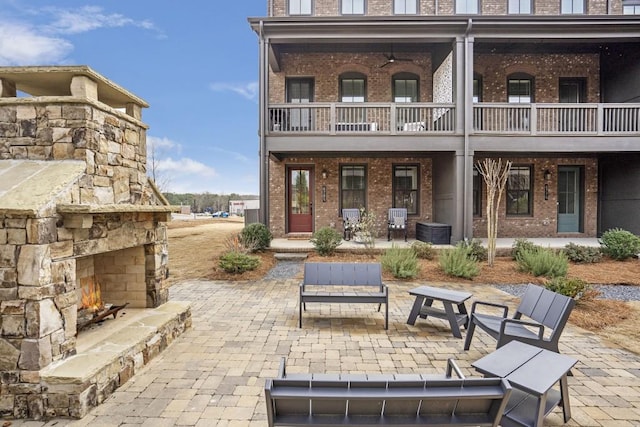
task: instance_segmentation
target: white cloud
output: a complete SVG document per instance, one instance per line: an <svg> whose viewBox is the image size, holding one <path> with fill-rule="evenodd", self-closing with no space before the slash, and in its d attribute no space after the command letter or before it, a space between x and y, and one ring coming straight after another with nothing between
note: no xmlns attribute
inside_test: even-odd
<svg viewBox="0 0 640 427"><path fill-rule="evenodd" d="M155 30L154 24L147 20L137 21L133 19L117 13L106 14L101 6L85 6L78 9L71 9L49 8L47 10L52 16L54 20L52 23L44 27L45 31L57 34L75 34L82 33L102 28L115 28L129 26L139 27L148 30Z"/></svg>
<svg viewBox="0 0 640 427"><path fill-rule="evenodd" d="M174 160L173 158L169 157L167 158L159 159L157 169L162 172L177 173L187 175L196 175L202 178L212 178L217 176L215 169L195 160L186 157Z"/></svg>
<svg viewBox="0 0 640 427"><path fill-rule="evenodd" d="M212 147L212 150L219 153L224 154L231 157L240 162L245 163L251 163L258 160L256 155L256 159L251 159L243 154L239 152L228 150L218 147Z"/></svg>
<svg viewBox="0 0 640 427"><path fill-rule="evenodd" d="M0 65L6 66L15 65L34 65L46 63L60 63L73 50L73 46L69 41L59 38L39 34L37 30L26 24L5 22L0 22Z"/></svg>
<svg viewBox="0 0 640 427"><path fill-rule="evenodd" d="M154 149L163 151L170 150L176 150L180 152L182 148L181 145L168 138L164 137L147 136L147 151L150 151Z"/></svg>
<svg viewBox="0 0 640 427"><path fill-rule="evenodd" d="M258 93L258 82L254 81L255 82L244 83L246 84L230 83L220 82L211 84L210 87L213 91L218 92L233 92L240 95L248 100L257 101Z"/></svg>

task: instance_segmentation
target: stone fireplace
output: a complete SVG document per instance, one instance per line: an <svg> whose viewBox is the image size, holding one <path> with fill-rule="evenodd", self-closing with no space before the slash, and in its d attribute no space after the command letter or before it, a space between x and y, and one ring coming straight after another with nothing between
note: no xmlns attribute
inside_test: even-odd
<svg viewBox="0 0 640 427"><path fill-rule="evenodd" d="M188 303L168 302L167 273L168 255L166 225L173 209L146 175L146 126L141 120L141 112L147 103L86 66L63 67L0 67L0 391L0 416L6 418L44 418L56 416L82 417L164 348L191 323ZM81 284L90 280L100 282L103 301L132 309L127 316L136 322L137 328L125 323L118 332L95 330L89 343L78 332L78 312L82 295Z"/></svg>

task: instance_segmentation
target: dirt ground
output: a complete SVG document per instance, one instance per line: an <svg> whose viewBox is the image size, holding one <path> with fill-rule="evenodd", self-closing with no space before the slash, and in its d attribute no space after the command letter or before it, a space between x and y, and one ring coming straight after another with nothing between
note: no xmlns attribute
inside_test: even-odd
<svg viewBox="0 0 640 427"><path fill-rule="evenodd" d="M231 275L218 268L218 256L228 248L230 239L242 230L244 224L242 218L219 218L176 220L169 223L169 263L170 275L169 280L171 284L190 279L233 280L256 280L261 278L276 264L271 252L260 254L261 262L259 269L239 275ZM581 301L573 311L570 320L574 324L596 333L616 345L640 354L640 332L637 327L640 317L640 302L625 302L597 299L588 301ZM640 261L634 260L623 262L606 260L599 263L586 265L572 264L569 269L569 276L580 278L592 284L640 285ZM484 284L543 283L545 280L518 271L514 262L509 258L498 258L493 267L483 264L479 275L472 280L466 281L470 284ZM450 282L464 282L464 279L452 278L441 272L436 261L422 260L420 275L413 281ZM374 261L374 256L341 254L327 258L311 254L309 259L319 261L345 260L356 261ZM390 276L384 276L385 281L395 280Z"/></svg>

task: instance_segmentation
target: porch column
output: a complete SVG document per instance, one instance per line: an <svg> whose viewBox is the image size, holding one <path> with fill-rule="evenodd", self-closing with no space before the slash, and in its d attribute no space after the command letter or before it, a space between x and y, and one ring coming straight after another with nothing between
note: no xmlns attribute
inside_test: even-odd
<svg viewBox="0 0 640 427"><path fill-rule="evenodd" d="M464 173L466 161L466 152L458 150L454 153L454 178L453 207L451 241L453 244L465 238L465 231L466 221L464 209L467 196L465 192L465 178L467 174Z"/></svg>
<svg viewBox="0 0 640 427"><path fill-rule="evenodd" d="M269 82L268 75L268 58L269 40L265 38L262 32L263 26L263 22L260 23L261 28L259 44L259 197L259 221L269 227L268 202L269 197L268 172L269 156L266 147L267 122L266 117L268 110L268 86Z"/></svg>
<svg viewBox="0 0 640 427"><path fill-rule="evenodd" d="M463 134L464 129L465 107L465 87L464 83L465 77L465 62L464 58L465 50L464 37L457 37L453 44L453 59L454 63L452 72L453 86L453 99L456 106L456 114L455 133L459 135Z"/></svg>

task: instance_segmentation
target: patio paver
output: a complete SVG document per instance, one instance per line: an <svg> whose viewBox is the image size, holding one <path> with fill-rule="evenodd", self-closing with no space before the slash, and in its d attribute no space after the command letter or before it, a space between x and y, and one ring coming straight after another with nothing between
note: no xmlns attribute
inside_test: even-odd
<svg viewBox="0 0 640 427"><path fill-rule="evenodd" d="M389 331L385 331L382 318L373 304L318 304L308 307L302 330L297 325L298 280L274 280L250 282L189 281L171 287L171 299L192 301L193 327L181 336L165 351L103 403L82 420L13 421L12 426L154 426L174 425L197 426L266 426L266 419L263 387L265 378L276 376L280 357L287 356L287 372L401 373L444 372L447 358L454 356L466 375L478 376L470 364L495 349L495 340L479 331L469 351L462 351L463 341L452 337L448 322L438 319L407 326L406 317L414 301L407 291L423 283L390 283ZM568 382L573 417L567 426L640 426L640 356L609 346L593 334L569 324L560 342L560 352L579 360ZM473 298L506 303L515 308L518 299L488 286L468 284L460 285L429 283L429 285L473 292ZM559 407L545 421L545 425L564 425Z"/></svg>

